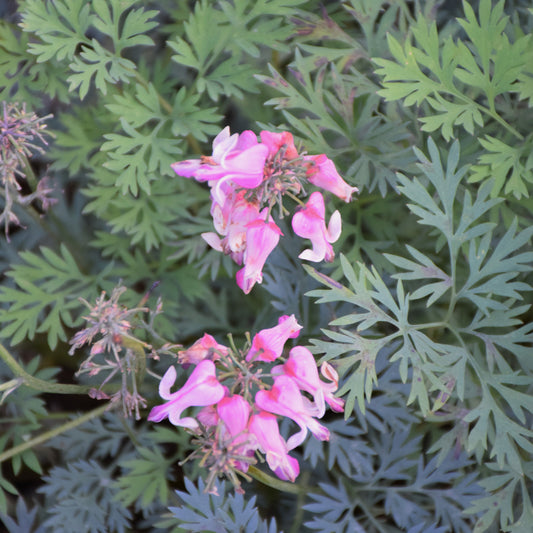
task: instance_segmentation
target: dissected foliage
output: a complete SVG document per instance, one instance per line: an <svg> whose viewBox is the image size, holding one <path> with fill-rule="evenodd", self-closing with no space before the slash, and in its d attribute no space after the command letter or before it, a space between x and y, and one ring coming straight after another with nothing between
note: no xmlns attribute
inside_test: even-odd
<svg viewBox="0 0 533 533"><path fill-rule="evenodd" d="M203 334L241 333L269 325L281 313L296 315L317 357L334 365L341 376L339 395L346 400L345 418L329 417L330 443L310 440L300 447L302 495L285 497L257 482L243 483L247 495L233 494L221 481L217 495L204 493L203 471L191 461L179 464L194 450L188 436L168 427L129 421L113 410L26 449L24 443L92 411L94 399L70 400L19 384L11 366L0 363L0 520L7 531L254 531L468 532L529 532L533 521L533 395L532 245L533 135L533 9L525 0L483 0L459 3L425 0L320 2L316 0L228 0L185 2L166 0L25 0L0 7L1 205L4 234L0 247L0 336L10 345L22 370L39 384L71 381L79 362L67 357L67 342L83 324L84 304L120 283L128 288L119 305L141 309L132 322L147 370L138 382L139 393L151 405L156 401L158 377L174 360L176 346ZM170 163L210 153L211 139L228 123L233 131L266 129L293 132L299 150L329 155L346 181L361 191L356 203L329 199L342 214L343 228L333 264L310 267L297 260L290 223L282 228L285 238L265 267L264 280L247 298L235 290L231 260L209 250L200 234L212 231L208 188L173 173ZM81 377L83 386L97 387L92 375ZM91 394L104 399L106 387Z"/></svg>

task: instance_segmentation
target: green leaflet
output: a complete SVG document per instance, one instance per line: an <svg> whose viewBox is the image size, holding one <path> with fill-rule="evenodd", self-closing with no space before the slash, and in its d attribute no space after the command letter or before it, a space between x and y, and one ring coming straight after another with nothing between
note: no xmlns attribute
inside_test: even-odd
<svg viewBox="0 0 533 533"><path fill-rule="evenodd" d="M66 247L62 245L59 254L46 247L40 249L40 255L30 252L21 252L20 256L24 262L15 266L6 274L13 280L14 286L4 285L0 291L0 302L7 304L0 312L0 322L4 324L1 334L2 338L9 338L12 345L19 343L25 338L33 339L35 333L46 333L49 345L53 349L59 340L67 340L65 326L71 327L79 323L77 316L82 305L78 300L80 294L87 295L87 291L92 292L96 278L82 273L75 260Z"/></svg>
<svg viewBox="0 0 533 533"><path fill-rule="evenodd" d="M121 463L121 467L128 471L115 483L116 494L115 499L127 506L138 500L143 507L146 507L155 501L167 503L169 493L167 481L173 461L163 457L160 449L157 447L153 450L142 448L138 448L139 457L134 459L128 460Z"/></svg>
<svg viewBox="0 0 533 533"><path fill-rule="evenodd" d="M69 67L71 74L66 81L70 82L69 90L78 90L81 99L85 98L92 84L105 95L109 86L121 81L125 81L135 73L136 65L130 60L122 57L122 53L126 48L150 45L154 42L145 34L158 25L152 20L158 11L146 11L141 8L129 10L124 17L124 9L137 2L129 1L129 6L106 0L93 0L89 3L82 0L72 2L63 0L30 0L25 4L20 25L24 31L39 38L39 42L31 42L27 50L37 57L37 63L44 63L51 60L70 61ZM97 30L101 35L110 39L112 44L111 50L95 38L88 38L90 29Z"/></svg>
<svg viewBox="0 0 533 533"><path fill-rule="evenodd" d="M256 71L252 61L243 61L249 56L259 59L261 48L272 47L279 49L286 49L284 42L291 34L291 26L285 22L285 15L293 12L293 6L301 4L303 0L266 0L256 1L244 0L218 2L216 6L209 2L203 0L195 3L194 11L184 25L185 35L167 42L175 53L172 60L195 71L195 85L199 94L206 93L212 101L218 101L221 96L242 98L245 93L257 92L257 84L253 76Z"/></svg>

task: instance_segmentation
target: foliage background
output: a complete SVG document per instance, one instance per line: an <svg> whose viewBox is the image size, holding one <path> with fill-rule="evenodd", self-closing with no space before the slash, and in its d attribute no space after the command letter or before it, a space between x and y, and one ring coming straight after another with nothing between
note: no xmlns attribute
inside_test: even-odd
<svg viewBox="0 0 533 533"><path fill-rule="evenodd" d="M117 0L28 0L2 3L0 26L0 99L47 117L48 144L23 161L17 187L9 184L3 151L4 218L18 216L1 242L0 334L25 372L37 378L11 392L6 384L0 411L0 512L7 531L113 531L365 531L370 532L529 531L533 518L532 412L533 332L531 308L533 141L533 12L527 0L454 2L349 0L322 4L314 0L202 0L194 2ZM78 297L91 301L104 289L109 293L119 280L128 288L120 303L133 308L155 281L161 282L147 303L153 308L159 294L164 306L146 336L188 345L206 331L220 338L271 326L280 314L295 313L317 357L335 363L342 377L341 395L347 400L346 418L326 419L333 438L326 444L309 439L300 450L302 492L283 495L254 480L247 485L244 499L222 483L219 497L202 494L201 470L192 463L177 465L192 449L188 437L171 427L127 419L86 396L47 393L41 382L73 383L83 354L68 355L68 340L82 326L85 309ZM264 283L245 298L234 285L231 263L207 247L199 235L211 227L208 189L172 174L170 162L210 152L211 139L227 123L233 130L288 129L309 153L327 153L350 184L361 188L358 200L347 205L330 200L343 216L343 234L335 246L339 258L332 264L304 268L295 257L290 230L267 264ZM147 374L141 388L150 405L157 403L157 381ZM31 440L70 422L76 427L40 442ZM57 201L48 208L35 194L42 183ZM164 355L159 362L149 359L150 369L161 374L171 361ZM14 379L13 368L0 362L2 384ZM20 453L9 452L28 441L33 444Z"/></svg>

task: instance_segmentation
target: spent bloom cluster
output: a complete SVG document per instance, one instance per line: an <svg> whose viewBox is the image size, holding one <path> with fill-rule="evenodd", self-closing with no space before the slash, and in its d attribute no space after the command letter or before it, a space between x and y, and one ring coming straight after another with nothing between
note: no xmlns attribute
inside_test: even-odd
<svg viewBox="0 0 533 533"><path fill-rule="evenodd" d="M36 179L29 164L29 159L33 154L44 153L44 147L47 143L45 138L47 134L45 120L52 116L39 117L35 114L27 111L25 105L20 106L14 103L8 103L4 101L0 112L0 196L3 196L4 204L0 217L0 223L4 223L4 231L8 241L9 224L22 225L14 211L15 205L28 206L38 199L44 212L58 200L50 196L53 191L47 178L43 178L35 184ZM35 190L31 194L24 193L20 182L26 180L31 187L35 186Z"/></svg>
<svg viewBox="0 0 533 533"><path fill-rule="evenodd" d="M152 332L153 319L163 310L160 299L154 312L144 306L150 292L144 296L136 308L128 308L118 302L127 287L120 285L114 288L110 296L103 291L93 305L80 297L80 299L89 309L89 313L83 317L87 324L85 328L77 332L70 341L69 355L73 355L76 350L86 345L91 346L88 357L81 363L77 375L86 374L92 377L99 376L101 372L107 374L98 387L90 390L90 396L97 399L110 399L103 387L117 375L121 376L121 388L110 398L114 402L121 402L125 417L134 414L140 420L139 408L146 408L146 402L139 392L139 387L142 382L146 368L146 350L151 357L157 359L159 353L173 353L177 346L166 344L157 349L135 336L136 329ZM150 319L148 324L138 317L147 313Z"/></svg>
<svg viewBox="0 0 533 533"><path fill-rule="evenodd" d="M250 129L232 136L227 126L214 138L212 155L173 163L172 168L180 176L193 177L200 182L207 182L210 187L212 203L211 212L216 232L203 233L202 237L213 248L231 257L241 267L236 276L237 284L247 295L255 284L262 282L262 270L268 256L277 245L282 232L272 217L273 207L278 204L280 217L288 213L282 202L283 196L287 195L299 203L300 207L292 217L292 227L296 235L311 241L312 247L303 251L299 257L311 261L332 261L335 256L331 245L339 238L341 231L341 218L339 212L335 211L326 225L325 199L320 191L313 192L305 204L297 196L306 194L305 187L309 184L322 188L349 202L357 188L349 186L338 173L333 162L324 155L307 155L298 153L291 133L260 132L261 143Z"/></svg>
<svg viewBox="0 0 533 533"><path fill-rule="evenodd" d="M250 465L256 463L255 454L263 454L271 470L281 479L294 482L299 473L299 463L289 452L301 444L309 431L318 439L325 441L329 439L329 430L317 420L325 415L326 404L337 413L344 410L344 401L334 396L338 386L338 374L327 361L321 365L321 374L327 381L321 380L314 356L304 346L296 346L290 349L287 359L282 356L287 339L298 337L301 327L292 315L280 317L277 326L259 331L241 350L219 344L212 336L206 334L189 348L178 353L178 361L183 365L196 365L183 386L175 392L170 391L177 378L176 367L170 366L160 381L159 394L166 402L153 408L148 417L149 421L159 422L167 418L173 425L183 427L193 433L199 446L193 455L202 455L201 464L209 469L208 490L212 490L217 476L225 475L233 482L237 490L241 490L237 474L245 475ZM280 434L278 416L290 418L300 429L286 440ZM184 412L191 407L201 408L194 415L184 416Z"/></svg>

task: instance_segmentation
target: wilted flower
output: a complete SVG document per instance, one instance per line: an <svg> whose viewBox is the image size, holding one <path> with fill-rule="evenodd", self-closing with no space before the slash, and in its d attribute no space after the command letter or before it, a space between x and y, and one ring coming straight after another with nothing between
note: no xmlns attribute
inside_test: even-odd
<svg viewBox="0 0 533 533"><path fill-rule="evenodd" d="M156 359L158 351L174 354L176 346L168 343L157 349L134 336L135 328L148 329L149 325L135 319L135 315L149 313L155 316L161 312L161 302L157 304L156 310L152 312L147 308L141 306L129 309L117 301L126 290L125 286L119 286L113 289L110 298L104 290L93 305L82 299L81 300L90 310L89 314L83 318L87 323L87 327L77 332L70 341L71 347L69 354L73 355L74 351L86 345L91 345L89 355L81 364L77 374L87 373L90 377L97 376L104 370L107 375L97 388L91 389L90 396L99 399L110 399L114 401L121 401L125 417L135 413L136 418L140 419L139 409L146 406L146 400L139 394L138 387L144 376L146 364L146 350ZM110 397L102 388L116 373L122 376L120 389ZM148 298L149 290L139 303L144 304Z"/></svg>

